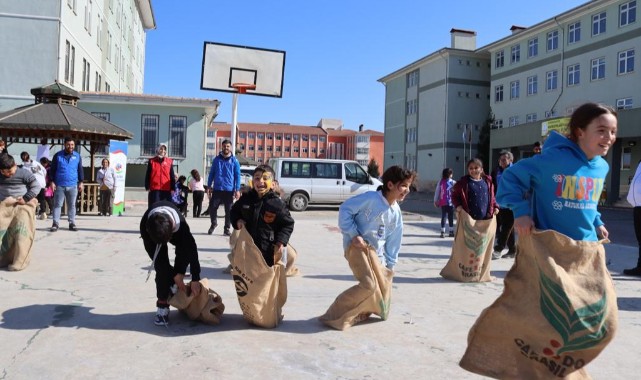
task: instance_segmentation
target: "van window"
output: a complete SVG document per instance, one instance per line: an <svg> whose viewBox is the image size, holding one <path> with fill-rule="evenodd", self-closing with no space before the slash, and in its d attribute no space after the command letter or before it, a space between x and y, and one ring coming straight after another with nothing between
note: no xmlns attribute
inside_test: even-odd
<svg viewBox="0 0 641 380"><path fill-rule="evenodd" d="M282 170L281 177L306 178L311 177L311 163L307 162L289 162L287 161L282 163Z"/></svg>
<svg viewBox="0 0 641 380"><path fill-rule="evenodd" d="M368 177L367 173L363 170L361 166L355 163L345 163L346 178L347 180L361 184L364 184L368 182Z"/></svg>
<svg viewBox="0 0 641 380"><path fill-rule="evenodd" d="M341 165L340 163L314 163L314 171L313 176L316 178L332 178L338 179L342 178Z"/></svg>

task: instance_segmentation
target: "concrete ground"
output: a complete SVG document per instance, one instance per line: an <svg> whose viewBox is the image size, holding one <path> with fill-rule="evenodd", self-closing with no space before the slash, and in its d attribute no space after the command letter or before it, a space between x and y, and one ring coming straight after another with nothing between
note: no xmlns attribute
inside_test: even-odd
<svg viewBox="0 0 641 380"><path fill-rule="evenodd" d="M383 322L375 319L342 332L329 329L317 321L339 293L356 283L343 256L336 207L312 207L308 211L293 214L297 224L291 242L300 253L298 264L302 275L288 279L288 296L282 324L271 330L252 327L243 320L231 277L220 270L227 266L228 239L222 235L222 219L213 235L207 235L209 218L187 219L198 243L203 276L222 297L226 308L220 326L209 326L193 322L172 308L170 326L159 327L152 324L155 307L155 290L153 278L145 282L149 261L139 237L138 224L146 203L139 198L130 200L124 216L110 218L84 214L77 218L78 232L69 231L64 220L58 233L47 232L52 220L38 221L31 265L22 272L0 271L0 293L4 295L0 307L0 379L150 379L157 378L232 379L258 378L279 379L482 379L460 368L458 362L465 350L468 331L482 310L493 302L503 291L502 281L513 262L512 258L492 261L492 273L497 279L491 283L465 284L444 280L438 275L450 256L451 238L438 238L439 220L433 216L409 211L425 202L418 192L404 203L406 226L401 253L394 280L390 318ZM595 379L629 379L637 377L638 342L641 337L641 279L621 276L621 271L636 260L637 247L610 243L606 248L610 268L618 294L619 330L614 340L587 369Z"/></svg>

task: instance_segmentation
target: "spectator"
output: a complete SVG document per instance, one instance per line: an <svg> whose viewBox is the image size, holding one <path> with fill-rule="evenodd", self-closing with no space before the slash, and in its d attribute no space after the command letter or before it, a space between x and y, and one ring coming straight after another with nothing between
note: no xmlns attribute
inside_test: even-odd
<svg viewBox="0 0 641 380"><path fill-rule="evenodd" d="M205 191L203 179L197 170L195 169L190 171L191 177L188 184L189 191L192 192L193 206L193 217L196 218L200 217L202 210L202 204L204 199L204 195Z"/></svg>
<svg viewBox="0 0 641 380"><path fill-rule="evenodd" d="M102 166L98 171L96 179L99 186L100 197L99 210L99 215L104 216L111 216L112 212L112 202L116 189L116 179L115 170L110 165L109 159L105 158L101 162Z"/></svg>
<svg viewBox="0 0 641 380"><path fill-rule="evenodd" d="M56 232L59 227L61 212L63 204L66 200L69 225L70 231L78 231L75 221L76 211L76 202L79 192L82 193L84 177L81 155L74 151L75 147L75 140L69 136L64 139L64 149L55 154L51 163L50 174L52 181L51 185L54 191L54 199L53 222L50 232Z"/></svg>
<svg viewBox="0 0 641 380"><path fill-rule="evenodd" d="M514 215L509 208L503 207L499 203L499 212L497 215L496 242L492 255L492 259L507 258L514 258L516 253L515 238L513 230L514 224ZM503 172L513 164L513 154L509 151L502 151L499 156L498 166L493 170L491 175L495 193L498 189ZM507 245L508 251L505 255L501 256L502 251Z"/></svg>
<svg viewBox="0 0 641 380"><path fill-rule="evenodd" d="M54 207L53 201L54 193L52 185L52 182L50 174L51 162L47 157L42 157L40 160L41 165L46 169L46 174L45 179L46 187L44 192L44 196L46 204L48 208L49 213L52 214ZM40 215L40 219L42 220L46 219L46 213Z"/></svg>
<svg viewBox="0 0 641 380"><path fill-rule="evenodd" d="M158 146L156 157L149 159L145 179L145 188L148 192L148 207L161 200L171 201L173 190L175 186L175 175L173 169L173 160L167 156L167 147L164 143Z"/></svg>
<svg viewBox="0 0 641 380"><path fill-rule="evenodd" d="M434 203L435 207L440 207L442 212L441 217L441 230L440 237L444 239L445 231L446 217L449 224L449 237L454 237L453 218L453 206L451 197L453 186L457 183L452 178L453 172L451 168L445 168L442 172L442 178L437 185L434 197Z"/></svg>
<svg viewBox="0 0 641 380"><path fill-rule="evenodd" d="M232 153L231 140L225 139L222 143L222 151L213 159L207 183L210 198L209 207L209 213L211 224L207 234L212 234L217 225L217 210L222 202L224 206L225 214L224 235L229 236L231 235L230 211L234 200L240 198L240 165L238 161Z"/></svg>
<svg viewBox="0 0 641 380"><path fill-rule="evenodd" d="M175 182L175 186L174 191L172 195L172 201L177 207L180 211L185 218L187 215L187 195L188 189L184 183L187 178L183 175L179 175Z"/></svg>

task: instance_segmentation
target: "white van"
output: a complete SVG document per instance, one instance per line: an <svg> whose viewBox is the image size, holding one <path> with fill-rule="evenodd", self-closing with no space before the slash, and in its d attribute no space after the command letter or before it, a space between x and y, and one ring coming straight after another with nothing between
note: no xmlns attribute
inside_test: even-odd
<svg viewBox="0 0 641 380"><path fill-rule="evenodd" d="M293 158L282 158L270 158L269 165L273 168L284 200L288 203L290 210L295 211L304 211L310 203L321 204L339 204L352 196L377 189L382 183L377 179L370 176L356 161L344 160Z"/></svg>

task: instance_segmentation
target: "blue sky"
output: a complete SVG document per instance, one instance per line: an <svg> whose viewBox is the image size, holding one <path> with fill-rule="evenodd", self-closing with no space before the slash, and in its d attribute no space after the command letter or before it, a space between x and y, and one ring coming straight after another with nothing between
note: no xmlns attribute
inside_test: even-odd
<svg viewBox="0 0 641 380"><path fill-rule="evenodd" d="M203 47L204 41L286 51L283 98L246 95L238 96L238 121L259 123L278 122L299 125L316 125L321 118L341 119L346 129L357 129L360 123L367 129L383 131L385 87L377 80L443 47L450 47L450 30L454 28L477 31L477 47L481 47L509 35L511 25L528 27L587 2L583 0L488 0L430 1L413 0L341 0L311 1L297 0L249 1L207 0L151 0L158 29L148 31L147 38L144 92L148 94L221 100L219 114L215 121L231 122L232 93L200 90Z"/></svg>

